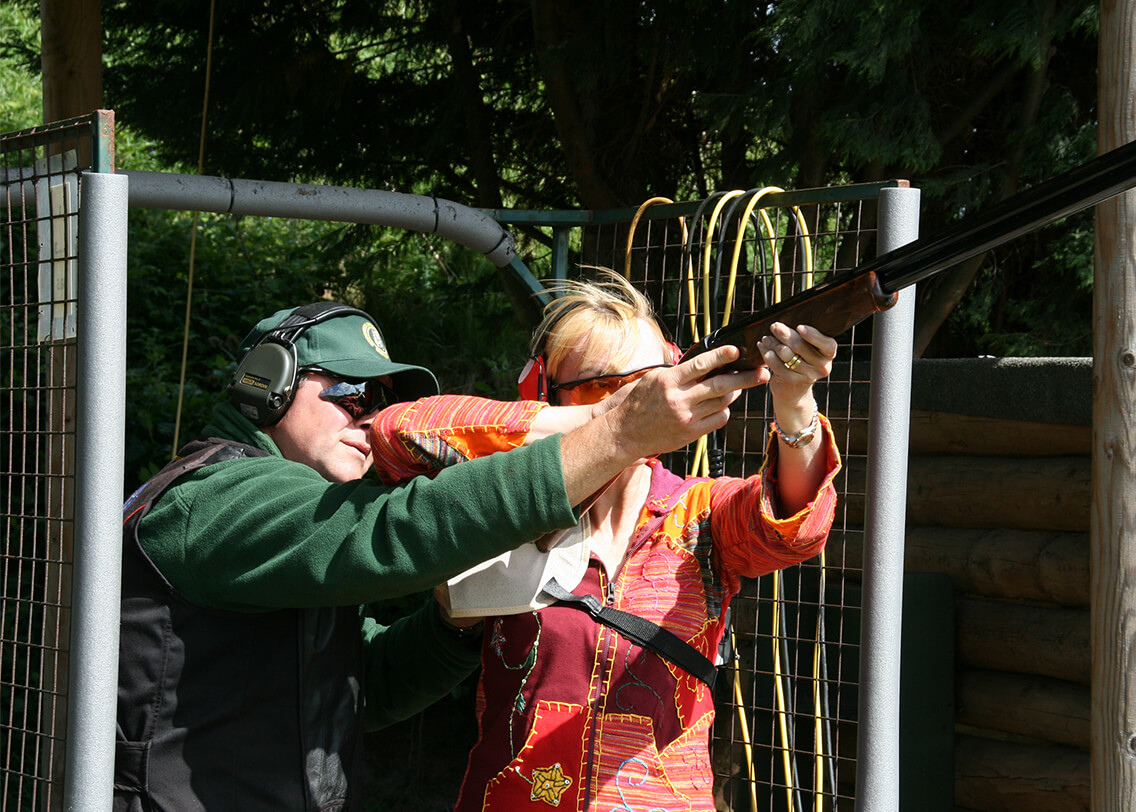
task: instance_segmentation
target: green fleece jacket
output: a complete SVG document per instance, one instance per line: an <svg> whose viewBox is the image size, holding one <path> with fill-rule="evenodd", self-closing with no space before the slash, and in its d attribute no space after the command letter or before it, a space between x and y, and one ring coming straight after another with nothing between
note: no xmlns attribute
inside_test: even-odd
<svg viewBox="0 0 1136 812"><path fill-rule="evenodd" d="M557 437L445 469L434 479L420 477L401 487L386 487L364 480L332 484L311 468L285 459L270 438L226 403L201 434L249 444L269 452L272 456L219 462L180 478L157 502L140 523L139 542L166 579L188 599L211 608L237 612L261 612L284 608L361 605L429 589L472 565L578 520L565 492ZM368 727L377 727L409 716L444 695L476 666L479 656L443 630L434 603L386 628L367 619L360 623L368 658Z"/></svg>

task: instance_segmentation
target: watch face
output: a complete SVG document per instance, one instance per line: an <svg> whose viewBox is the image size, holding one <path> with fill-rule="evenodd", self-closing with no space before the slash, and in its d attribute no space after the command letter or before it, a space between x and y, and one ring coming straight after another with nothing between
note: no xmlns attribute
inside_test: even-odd
<svg viewBox="0 0 1136 812"><path fill-rule="evenodd" d="M791 436L786 435L778 429L778 433L783 441L790 447L797 448L808 445L819 431L819 423L815 421L814 422L796 434Z"/></svg>

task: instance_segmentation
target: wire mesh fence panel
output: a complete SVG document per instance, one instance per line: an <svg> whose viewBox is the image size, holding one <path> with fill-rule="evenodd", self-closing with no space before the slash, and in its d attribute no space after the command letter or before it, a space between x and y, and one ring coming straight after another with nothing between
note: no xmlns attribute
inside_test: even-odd
<svg viewBox="0 0 1136 812"><path fill-rule="evenodd" d="M0 136L3 229L0 233L0 427L0 486L5 522L2 565L4 587L0 607L0 787L5 811L61 809L65 748L74 524L76 349L76 276L80 170L90 167L95 116Z"/></svg>
<svg viewBox="0 0 1136 812"><path fill-rule="evenodd" d="M838 498L835 522L823 555L758 579L746 579L731 606L731 633L721 652L711 753L717 808L734 812L826 810L853 810L855 803L860 594L867 436L866 388L872 326L867 321L839 336L840 352L831 377L814 388L819 408L831 422L844 465L836 480ZM659 201L630 213L610 213L610 222L588 223L559 236L569 246L563 267L553 267L554 256L536 253L531 260L541 276L596 277L598 267L618 270L651 298L665 327L684 348L731 320L773 305L875 255L877 187L772 194L759 190L715 195L691 205ZM762 469L773 413L765 387L746 392L734 405L728 426L704 442L667 456L666 465L680 474L750 476Z"/></svg>
<svg viewBox="0 0 1136 812"><path fill-rule="evenodd" d="M6 811L60 808L67 714L68 652L73 524L77 220L80 170L97 163L98 122L78 121L0 137L5 225L0 236L0 399L0 498L4 499L3 597L0 601L0 786ZM867 422L863 396L871 324L866 322L840 336L840 358L829 380L815 388L820 410L830 419L845 464L836 481L838 499L835 523L824 556L746 583L732 605L732 627L716 689L717 718L711 743L716 802L721 810L853 810L855 796L860 594ZM786 193L758 191L718 194L692 204L658 201L635 212L576 213L554 225L528 216L524 230L548 237L527 259L540 276L592 276L600 266L620 271L652 299L665 326L681 346L688 346L721 325L786 298L874 254L877 188ZM773 414L766 390L758 387L734 403L730 425L703 443L670 455L665 462L674 472L750 476L761 470Z"/></svg>

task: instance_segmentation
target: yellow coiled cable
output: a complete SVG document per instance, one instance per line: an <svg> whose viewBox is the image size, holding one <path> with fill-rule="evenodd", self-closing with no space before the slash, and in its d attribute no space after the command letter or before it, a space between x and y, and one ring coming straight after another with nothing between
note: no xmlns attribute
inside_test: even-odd
<svg viewBox="0 0 1136 812"><path fill-rule="evenodd" d="M780 612L781 572L776 570L773 575L773 644L776 708L788 805L792 811L795 790L788 723L788 715L778 635ZM817 634L813 659L813 691L815 743L814 811L823 807L824 782L823 761L825 754L821 705L820 671L823 654L820 637L821 610L818 606ZM759 201L768 194L784 191L779 187L767 186L753 191L739 219L731 259L722 324L728 324L732 313L740 252L747 225ZM751 740L740 681L740 665L735 655L734 668L734 693L748 769L751 803L756 810L756 780ZM779 302L783 297L779 257L775 242L778 236L764 207L756 210L770 242L773 272L773 303ZM804 285L806 289L813 285L813 262L811 240L807 224L799 207L791 206L798 225L805 261ZM707 334L711 331L710 258L713 240L709 235L703 251L703 326ZM625 253L625 275L629 274L634 234L643 213L650 205L674 202L666 197L652 197L639 206L630 226ZM690 325L693 343L699 340L693 261L683 270L688 290ZM739 189L721 194L713 209L704 233L712 235L717 219L726 203L747 193ZM703 477L708 474L707 442L704 436L698 441L691 467L693 476L701 469ZM680 218L684 249L690 239L684 218ZM823 550L821 556L820 590L823 599L825 562ZM736 653L736 636L730 628L731 641Z"/></svg>

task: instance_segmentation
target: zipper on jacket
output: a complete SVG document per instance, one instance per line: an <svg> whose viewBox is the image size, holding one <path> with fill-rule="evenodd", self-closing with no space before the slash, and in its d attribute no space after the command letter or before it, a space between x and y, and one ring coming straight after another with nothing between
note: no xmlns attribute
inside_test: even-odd
<svg viewBox="0 0 1136 812"><path fill-rule="evenodd" d="M589 731L585 779L583 790L584 810L591 809L591 790L595 767L595 748L601 708L605 694L605 686L608 668L609 650L615 633L606 626L601 625L597 649L601 652L601 664L597 682L596 693L592 707L592 723ZM600 572L602 600L605 607L614 605L614 579L608 579L601 566Z"/></svg>
<svg viewBox="0 0 1136 812"><path fill-rule="evenodd" d="M672 496L677 493L683 493L690 488L689 481L685 481L669 495L665 503L666 507L657 515L640 526L633 536L623 557L612 576L608 578L602 565L600 566L601 594L604 607L614 607L616 602L616 584L629 560L651 540L669 513ZM589 735L584 788L584 796L585 810L590 809L590 796L594 771L595 749L599 711L604 694L603 687L605 681L601 678L593 705L593 721ZM617 634L606 626L601 625L601 635L599 639L599 647L606 654L612 638ZM602 677L608 658L604 655L601 673Z"/></svg>

